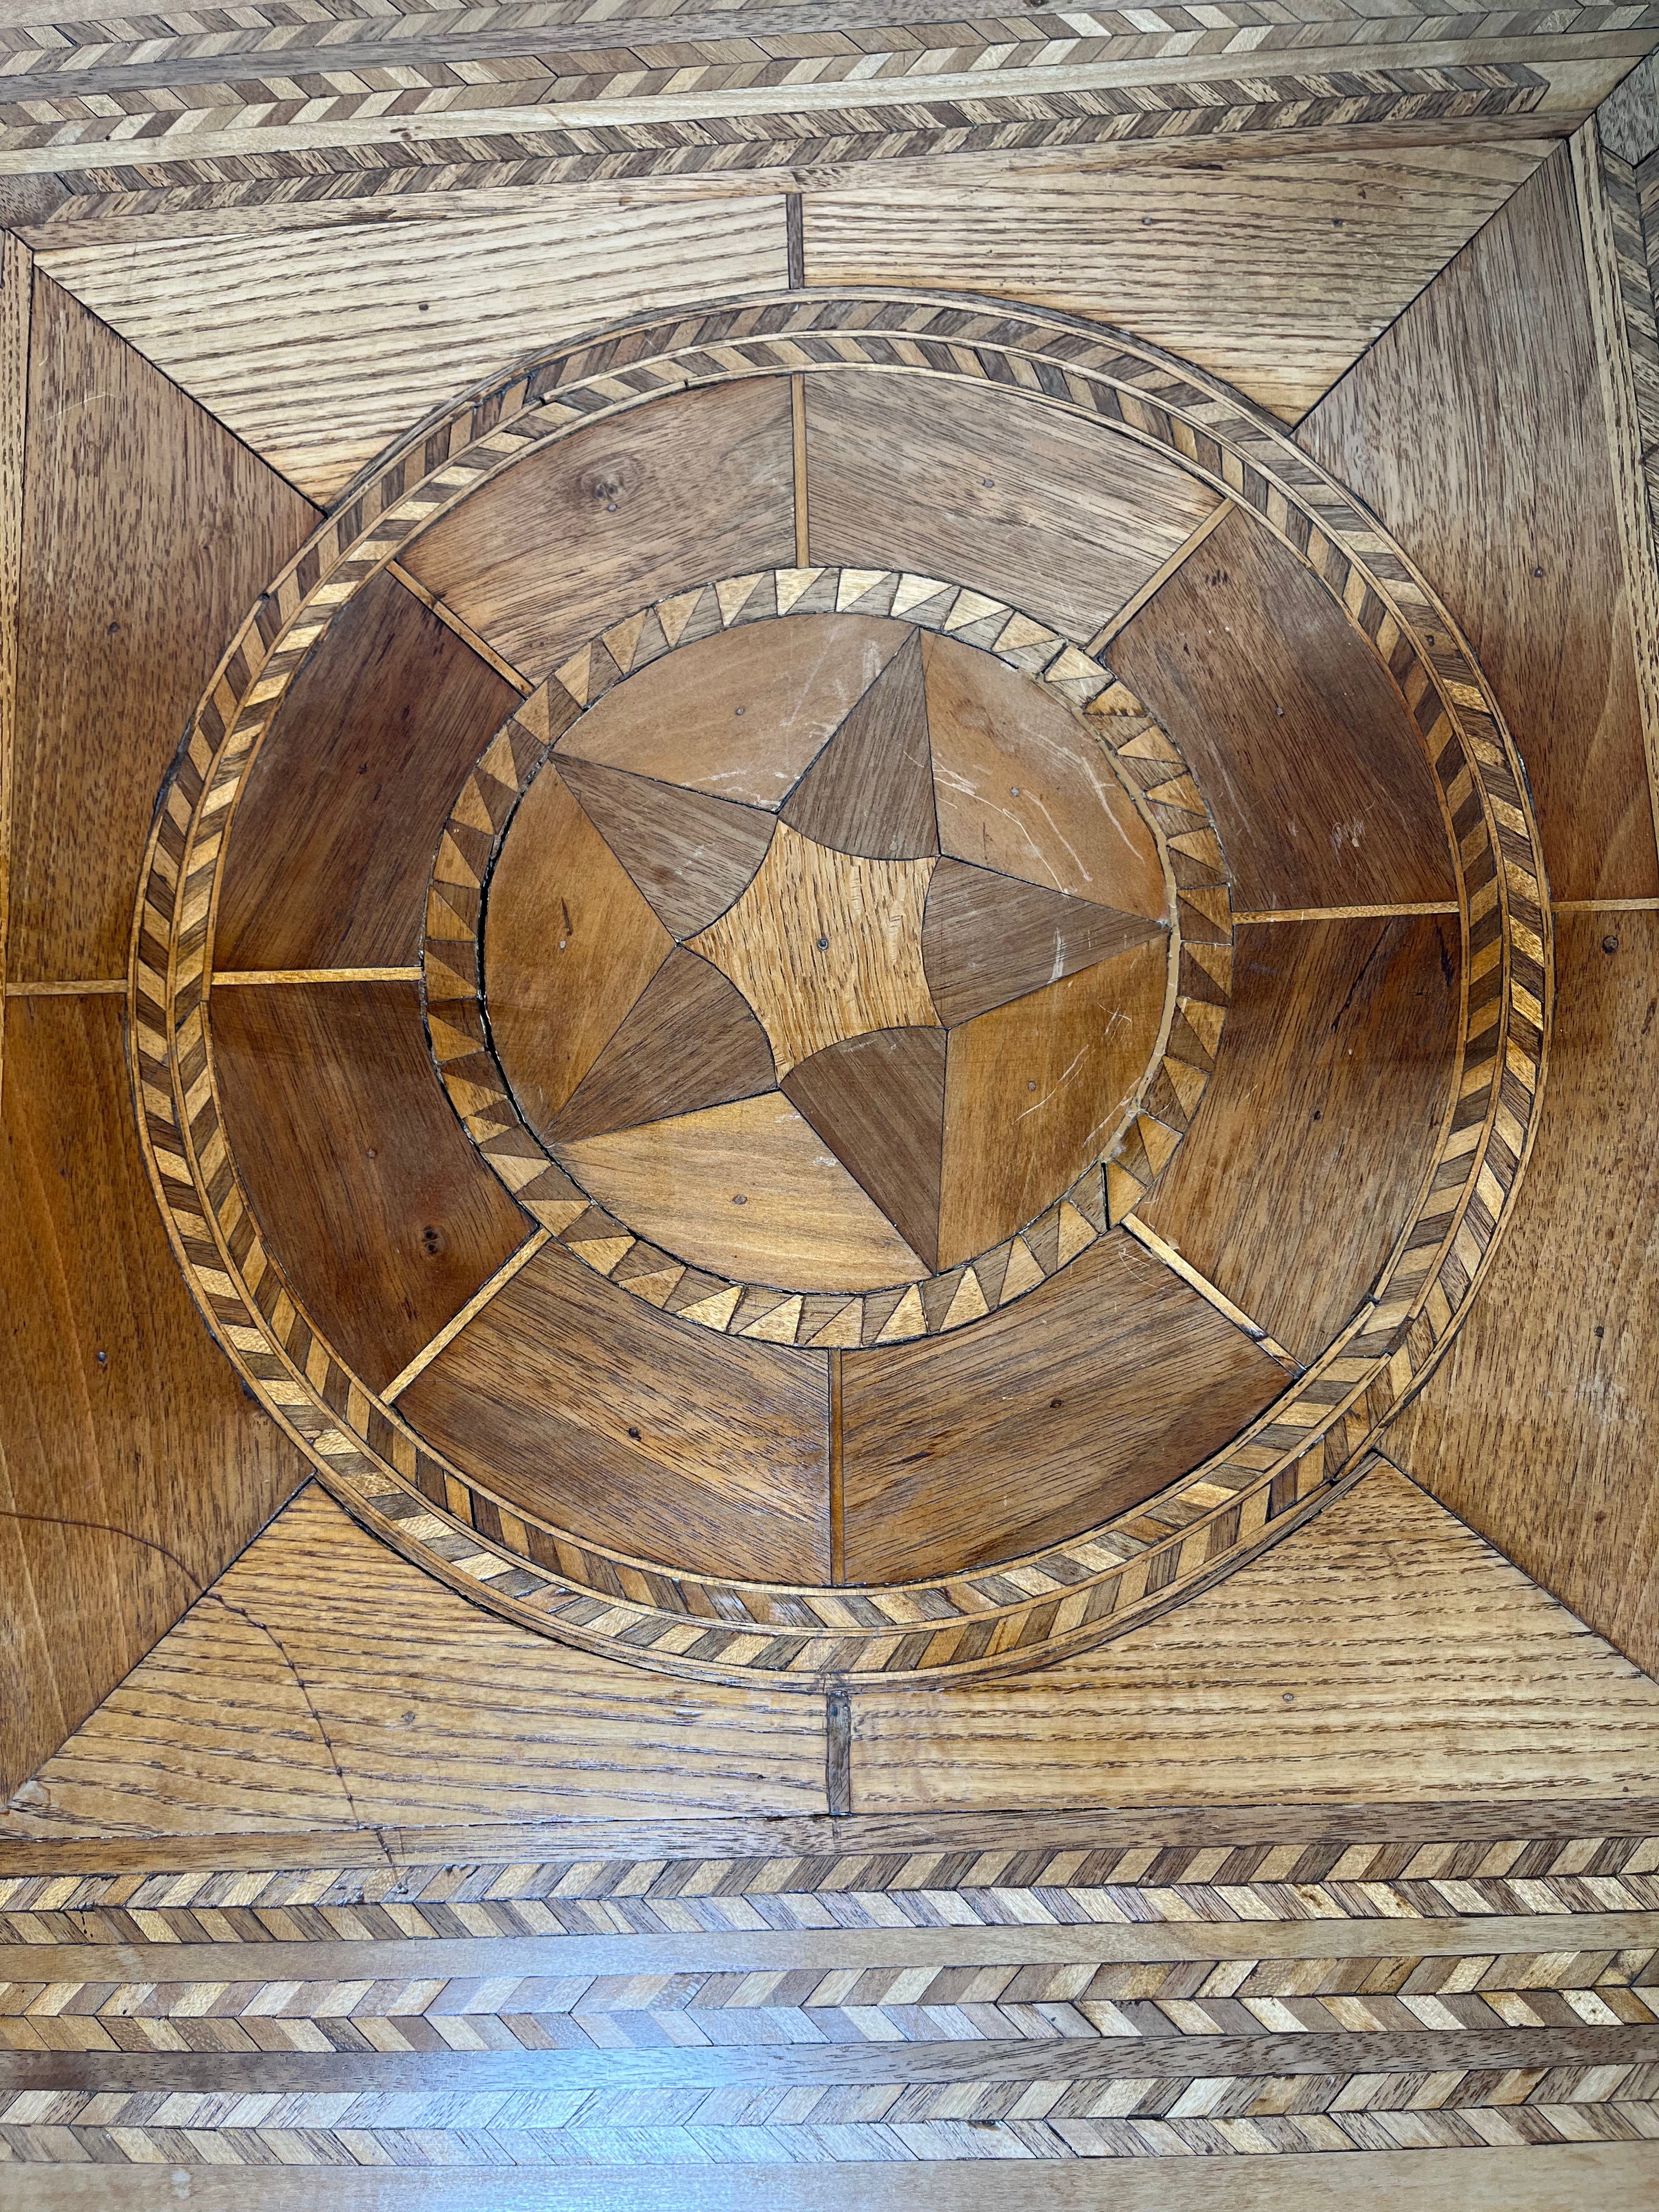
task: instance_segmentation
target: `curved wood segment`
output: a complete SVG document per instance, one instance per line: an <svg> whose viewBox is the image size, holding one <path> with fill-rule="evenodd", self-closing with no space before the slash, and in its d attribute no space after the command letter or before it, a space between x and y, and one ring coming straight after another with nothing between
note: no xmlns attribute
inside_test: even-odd
<svg viewBox="0 0 1659 2212"><path fill-rule="evenodd" d="M780 818L800 835L834 850L878 860L927 859L939 853L920 634L914 632L859 701L781 810Z"/></svg>
<svg viewBox="0 0 1659 2212"><path fill-rule="evenodd" d="M835 732L912 634L904 624L867 616L811 612L757 622L730 631L720 624L718 600L711 611L690 594L684 600L650 611L632 639L618 636L606 651L631 681L599 699L559 742L557 752L750 805L777 810Z"/></svg>
<svg viewBox="0 0 1659 2212"><path fill-rule="evenodd" d="M332 983L228 992L212 1000L211 1038L226 1126L263 1232L294 1298L377 1389L390 1382L527 1238L532 1225L479 1159L435 1086L421 1028L418 988L409 983ZM283 1291L274 1269L262 1285L268 1305Z"/></svg>
<svg viewBox="0 0 1659 2212"><path fill-rule="evenodd" d="M927 1265L936 1272L945 1130L946 1038L942 1029L917 1027L873 1031L830 1045L790 1070L781 1086L786 1095Z"/></svg>
<svg viewBox="0 0 1659 2212"><path fill-rule="evenodd" d="M947 859L940 861L929 888L922 942L923 967L940 1020L951 1027L1162 933L1163 925Z"/></svg>
<svg viewBox="0 0 1659 2212"><path fill-rule="evenodd" d="M759 811L590 763L561 753L558 772L669 932L677 939L692 936L717 919L743 893L761 865L774 830L771 817Z"/></svg>
<svg viewBox="0 0 1659 2212"><path fill-rule="evenodd" d="M668 1321L607 1283L556 1245L548 1245L415 1381L404 1407L425 1436L506 1500L634 1555L671 1557L705 1571L817 1581L829 1573L827 1361L763 1343L738 1341ZM539 1529L525 1538L534 1556L556 1566L560 1548Z"/></svg>

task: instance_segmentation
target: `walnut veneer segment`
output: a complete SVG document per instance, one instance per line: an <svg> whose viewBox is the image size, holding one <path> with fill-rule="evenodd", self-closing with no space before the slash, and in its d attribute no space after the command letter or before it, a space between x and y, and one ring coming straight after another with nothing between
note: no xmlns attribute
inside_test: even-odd
<svg viewBox="0 0 1659 2212"><path fill-rule="evenodd" d="M1422 743L1397 688L1343 609L1297 556L1242 512L1221 522L1107 648L1111 665L1176 738L1208 805L1230 868L1234 903L1242 911L1449 899L1454 888L1448 833Z"/></svg>
<svg viewBox="0 0 1659 2212"><path fill-rule="evenodd" d="M228 636L319 520L309 503L56 284L36 273L32 319L7 974L12 983L125 974L135 884L160 785Z"/></svg>
<svg viewBox="0 0 1659 2212"><path fill-rule="evenodd" d="M392 965L416 959L433 853L460 781L518 702L518 694L392 575L382 573L351 600L307 659L263 742L237 806L221 886L215 964L228 970Z"/></svg>
<svg viewBox="0 0 1659 2212"><path fill-rule="evenodd" d="M1542 1121L1514 1224L1498 1250L1474 1310L1441 1365L1389 1432L1389 1449L1419 1480L1648 1671L1659 1674L1659 1436L1649 1340L1659 1225L1653 1105L1659 1076L1659 918L1651 913L1558 916L1555 939L1558 994Z"/></svg>
<svg viewBox="0 0 1659 2212"><path fill-rule="evenodd" d="M1653 895L1659 888L1630 614L1624 591L1617 515L1570 158L1563 145L1313 412L1297 434L1314 458L1364 498L1422 568L1467 635L1518 743L1532 786L1553 895L1562 899Z"/></svg>
<svg viewBox="0 0 1659 2212"><path fill-rule="evenodd" d="M534 1231L470 1143L434 1078L422 1032L418 987L410 982L338 982L222 991L212 997L211 1036L226 1133L267 1244L313 1324L374 1389L383 1388L428 1344Z"/></svg>
<svg viewBox="0 0 1659 2212"><path fill-rule="evenodd" d="M822 1581L829 1576L828 1391L826 1356L732 1340L661 1315L613 1285L556 1244L550 1244L519 1273L402 1395L400 1408L432 1443L502 1495L603 1545L705 1572L780 1580Z"/></svg>
<svg viewBox="0 0 1659 2212"><path fill-rule="evenodd" d="M847 1580L903 1581L1011 1557L1125 1511L1221 1446L1283 1389L1285 1370L1174 1274L1121 1233L1103 1237L1049 1280L1005 1310L951 1336L842 1354L842 1442Z"/></svg>
<svg viewBox="0 0 1659 2212"><path fill-rule="evenodd" d="M0 1394L0 1583L6 1592L7 1633L0 1641L0 1788L12 1790L87 1717L305 1477L301 1457L244 1392L197 1314L173 1260L137 1147L122 1040L124 1006L108 996L13 1000L6 1006L4 1152L0 1162L0 1307L5 1316L7 1380Z"/></svg>
<svg viewBox="0 0 1659 2212"><path fill-rule="evenodd" d="M793 445L788 380L779 376L668 397L585 430L514 465L413 541L401 556L404 566L513 665L537 681L606 625L678 589L794 558Z"/></svg>
<svg viewBox="0 0 1659 2212"><path fill-rule="evenodd" d="M1389 1252L1429 1169L1450 1096L1459 1004L1459 944L1454 916L1304 921L1242 926L1237 933L1232 1000L1204 1105L1139 1217L1270 1334L1304 1362L1312 1362L1347 1319Z"/></svg>
<svg viewBox="0 0 1659 2212"><path fill-rule="evenodd" d="M1213 508L1217 496L1166 459L1124 438L1103 443L1101 430L1001 390L981 392L920 376L828 374L805 379L811 560L943 576L1009 602L1084 643L1148 580Z"/></svg>

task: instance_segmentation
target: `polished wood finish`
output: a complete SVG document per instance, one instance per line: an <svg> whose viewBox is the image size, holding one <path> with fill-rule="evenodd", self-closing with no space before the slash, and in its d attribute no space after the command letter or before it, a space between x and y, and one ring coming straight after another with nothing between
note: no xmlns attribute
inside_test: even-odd
<svg viewBox="0 0 1659 2212"><path fill-rule="evenodd" d="M1570 1802L1597 1790L1643 1787L1659 1754L1659 1688L1404 1477L1384 1467L1277 1548L1210 1592L1098 1651L999 1688L941 1689L926 1698L860 1692L854 1695L854 1802L862 1811L977 1807L1038 1808L1152 1803L1177 1789L1184 1802L1217 1805L1364 1798L1380 1803L1454 1795L1471 1804L1530 1794Z"/></svg>
<svg viewBox="0 0 1659 2212"><path fill-rule="evenodd" d="M549 1245L410 1388L400 1406L424 1435L510 1500L635 1557L662 1557L712 1571L818 1580L828 1571L827 1387L823 1358L722 1337L658 1316L556 1245Z"/></svg>
<svg viewBox="0 0 1659 2212"><path fill-rule="evenodd" d="M5 1316L7 1382L0 1393L0 1581L7 1593L7 1633L0 1641L0 1787L9 1793L89 1714L304 1478L301 1457L246 1394L210 1340L178 1273L137 1153L122 1042L123 1008L108 996L13 1000L6 1006L3 1205L0 1209L0 1305Z"/></svg>
<svg viewBox="0 0 1659 2212"><path fill-rule="evenodd" d="M770 817L757 809L659 783L563 755L557 768L560 775L672 934L679 939L693 935L715 921L746 889L764 856L774 827Z"/></svg>
<svg viewBox="0 0 1659 2212"><path fill-rule="evenodd" d="M550 1127L673 948L670 935L550 760L539 771L519 807L493 876L483 946L489 1007L496 1048L525 1116L540 1131ZM458 853L454 867L477 880L489 842L483 835L471 860Z"/></svg>
<svg viewBox="0 0 1659 2212"><path fill-rule="evenodd" d="M776 811L842 722L912 633L900 623L867 616L817 614L752 624L709 638L696 638L654 665L633 666L631 682L601 698L559 742L557 752L731 800Z"/></svg>
<svg viewBox="0 0 1659 2212"><path fill-rule="evenodd" d="M9 232L0 237L0 1002L3 1000L10 890L12 823L16 754L21 599L26 494L28 369L33 284L31 257ZM3 1086L4 1048L3 1005L0 1003L0 1089Z"/></svg>
<svg viewBox="0 0 1659 2212"><path fill-rule="evenodd" d="M1059 700L1036 693L1033 686L989 656L943 638L928 638L924 645L941 850L958 860L1131 913L1160 919L1169 897L1156 847L1132 799L1086 727Z"/></svg>
<svg viewBox="0 0 1659 2212"><path fill-rule="evenodd" d="M781 810L780 818L799 834L838 851L878 860L936 858L939 848L924 675L922 634L915 631L865 692Z"/></svg>
<svg viewBox="0 0 1659 2212"><path fill-rule="evenodd" d="M999 875L947 858L936 869L929 890L922 939L923 962L930 991L942 1022L952 1027L1097 963L1160 936L1159 923Z"/></svg>
<svg viewBox="0 0 1659 2212"><path fill-rule="evenodd" d="M1659 1674L1659 1498L1653 1472L1656 1413L1644 1333L1659 1194L1650 1138L1656 1055L1654 977L1659 968L1659 915L1626 913L1557 919L1555 948L1559 992L1542 1122L1515 1227L1498 1253L1467 1332L1389 1432L1390 1447L1413 1476L1649 1672Z"/></svg>
<svg viewBox="0 0 1659 2212"><path fill-rule="evenodd" d="M940 1028L913 1027L878 1030L827 1046L790 1070L781 1087L787 1097L930 1269L937 1270L945 1109L946 1037Z"/></svg>
<svg viewBox="0 0 1659 2212"><path fill-rule="evenodd" d="M556 1146L556 1156L599 1206L643 1237L697 1269L797 1291L862 1292L927 1273L928 1266L787 1097L770 1089L765 1094L637 1127ZM793 1341L800 1309L795 1303L783 1341Z"/></svg>
<svg viewBox="0 0 1659 2212"><path fill-rule="evenodd" d="M399 556L406 568L525 674L539 680L584 641L653 600L709 579L793 558L793 451L787 381L770 378L665 398L521 461L413 541Z"/></svg>
<svg viewBox="0 0 1659 2212"><path fill-rule="evenodd" d="M1109 647L1109 662L1180 741L1213 817L1231 872L1235 905L1244 909L1431 900L1453 891L1448 831L1423 745L1400 694L1340 605L1294 555L1241 512L1223 523Z"/></svg>
<svg viewBox="0 0 1659 2212"><path fill-rule="evenodd" d="M806 380L811 560L945 576L1024 609L1080 643L1088 640L1211 511L1216 496L1160 456L1125 440L1103 451L1097 431L1036 404L1011 406L1007 394L975 392L928 379L817 374Z"/></svg>
<svg viewBox="0 0 1659 2212"><path fill-rule="evenodd" d="M307 502L50 280L36 273L33 310L7 974L15 981L106 976L125 972L135 883L159 786L228 636L278 568L297 550L318 518Z"/></svg>
<svg viewBox="0 0 1659 2212"><path fill-rule="evenodd" d="M1123 1511L1224 1443L1279 1392L1284 1370L1166 1269L1121 1234L1104 1238L1029 1297L957 1336L842 1355L842 1440L848 1581L902 1581L1009 1557Z"/></svg>
<svg viewBox="0 0 1659 2212"><path fill-rule="evenodd" d="M1316 410L1297 434L1316 459L1359 492L1420 564L1469 638L1525 758L1540 820L1553 893L1567 899L1654 895L1659 884L1629 606L1623 591L1620 534L1570 160L1562 147Z"/></svg>
<svg viewBox="0 0 1659 2212"><path fill-rule="evenodd" d="M1110 169L1087 167L957 184L953 173L899 184L868 169L805 198L807 265L811 282L939 286L1041 303L1128 329L1200 365L1291 422L1303 415L1526 179L1550 147L1542 136L1531 140L1288 155L1235 146L1235 159Z"/></svg>
<svg viewBox="0 0 1659 2212"><path fill-rule="evenodd" d="M549 1127L550 1141L564 1144L759 1094L774 1088L776 1073L764 1030L735 987L708 962L678 946L646 987L573 1095Z"/></svg>
<svg viewBox="0 0 1659 2212"><path fill-rule="evenodd" d="M1255 924L1238 930L1233 998L1204 1106L1161 1183L1139 1210L1143 1218L1267 1332L1305 1363L1323 1351L1386 1260L1414 1194L1430 1170L1451 1097L1459 989L1456 924L1443 918Z"/></svg>
<svg viewBox="0 0 1659 2212"><path fill-rule="evenodd" d="M398 221L367 228L313 228L266 237L252 266L244 239L167 239L118 246L65 245L49 262L53 277L311 498L331 503L380 448L436 405L526 352L644 309L782 284L784 260L780 201L764 198L626 206L615 197L577 222L550 221L537 209Z"/></svg>
<svg viewBox="0 0 1659 2212"><path fill-rule="evenodd" d="M373 1387L388 1382L526 1239L534 1227L472 1150L434 1081L421 1030L419 992L411 983L292 985L232 991L213 1000L210 1033L227 1127L266 1242L313 1327L345 1350Z"/></svg>
<svg viewBox="0 0 1659 2212"><path fill-rule="evenodd" d="M416 958L433 854L459 782L518 702L518 694L393 577L382 574L353 600L306 663L263 743L237 807L220 897L216 961L232 970L388 964Z"/></svg>
<svg viewBox="0 0 1659 2212"><path fill-rule="evenodd" d="M1168 950L1160 933L1154 942L1136 945L981 1016L949 1036L945 1100L945 1193L939 1226L939 1263L947 1268L986 1250L1030 1221L1107 1147L1111 1133L1127 1116L1154 1053L1164 1014L1169 969ZM1159 1128L1152 1143L1174 1150L1174 1133Z"/></svg>

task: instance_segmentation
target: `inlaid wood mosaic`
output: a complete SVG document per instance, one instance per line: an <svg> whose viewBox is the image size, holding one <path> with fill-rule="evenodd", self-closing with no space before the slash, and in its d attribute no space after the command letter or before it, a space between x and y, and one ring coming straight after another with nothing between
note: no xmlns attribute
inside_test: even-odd
<svg viewBox="0 0 1659 2212"><path fill-rule="evenodd" d="M1046 1280L1139 1204L1175 1150L1208 1083L1231 984L1231 907L1215 831L1176 745L1121 683L1051 629L980 592L913 574L806 568L728 578L637 613L580 649L513 715L470 777L443 831L428 896L424 960L428 1037L453 1105L484 1156L541 1225L632 1295L693 1322L769 1342L834 1348L956 1330ZM586 958L569 901L599 876L607 930ZM1028 1212L1033 1155L1039 1178L1065 1183Z"/></svg>
<svg viewBox="0 0 1659 2212"><path fill-rule="evenodd" d="M522 1624L622 1658L690 1674L819 1684L1006 1671L1115 1634L1227 1572L1352 1481L1370 1439L1436 1360L1469 1303L1512 1202L1533 1135L1552 991L1549 923L1531 809L1510 742L1455 627L1373 519L1290 441L1224 386L1136 340L1062 317L919 293L806 294L652 319L557 349L422 428L376 466L276 580L221 665L158 812L135 920L129 1023L145 1152L175 1251L223 1346L272 1414L369 1528L464 1592ZM1449 1097L1428 1171L1358 1307L1325 1349L1236 1437L1154 1496L1079 1534L1018 1558L900 1585L757 1582L691 1571L584 1540L465 1474L337 1355L272 1258L224 1133L210 1010L216 895L240 791L308 651L416 536L516 460L665 394L779 375L872 369L995 394L1159 451L1270 533L1322 586L1405 702L1437 785L1456 879L1462 981ZM1151 807L1199 817L1155 726L1097 664L1029 635L1000 601L978 610L937 580L872 571L760 571L684 603L708 635L669 652L660 608L641 611L630 633L569 661L495 739L435 867L426 975L431 1028L453 1095L487 1152L501 1133L482 1121L498 1109L457 1091L477 985L461 956L451 998L434 995L441 940L469 956L478 918L465 895L488 884L483 952L495 1054L519 1104L506 1127L546 1124L534 1143L514 1133L526 1201L553 1172L576 1182L556 1232L578 1249L591 1208L573 1156L609 1142L635 1108L584 1085L599 1061L550 1081L533 1023L514 1044L495 1024L493 931L534 911L530 853L556 848L552 831L596 838L636 763L562 749L567 736L623 714L634 686L716 647L867 621L885 632L896 618L905 641L856 685L839 720L854 730L866 699L915 732L914 690L957 657L1109 732L1139 790L1123 801L1156 847ZM641 776L660 801L627 825L657 856L617 867L636 939L647 947L621 1014L658 973L695 962L736 1043L738 1085L767 1074L763 1047L792 1111L833 1120L823 1087L791 1081L864 1036L921 1038L902 1073L912 1082L933 1030L999 1018L973 959L927 957L935 898L948 859L936 792L929 851L926 809L890 793L866 820L853 799L809 770L787 793L728 799L695 842L717 860L720 900L682 865L688 809L721 795ZM876 963L861 1010L805 988L770 998L739 943L775 873L798 915L881 870L921 940L918 964ZM817 1340L830 1316L807 1326L808 1298L861 1300L860 1344L875 1291L802 1283L760 1312L743 1269L707 1270L731 1328L773 1326L787 1345ZM871 1204L915 1255L921 1328L943 1328L964 1285L922 1249L945 1213L902 1224ZM1072 1235L1103 1249L1120 1232L1097 1160L1051 1216ZM1194 969L1224 971L1224 896L1208 939L1171 927L1180 995L1218 1009ZM512 807L544 814L550 837L533 840L514 898L501 898L516 864ZM631 1226L617 1231L611 1267L666 1248ZM1200 1032L1153 1080L1205 1071ZM1147 1096L1146 1109L1173 1138L1175 1106ZM973 940L972 899L945 934Z"/></svg>

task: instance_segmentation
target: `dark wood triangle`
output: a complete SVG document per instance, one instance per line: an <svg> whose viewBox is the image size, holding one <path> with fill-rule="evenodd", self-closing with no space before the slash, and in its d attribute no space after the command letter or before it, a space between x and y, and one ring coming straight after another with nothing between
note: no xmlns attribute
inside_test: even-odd
<svg viewBox="0 0 1659 2212"><path fill-rule="evenodd" d="M800 834L836 850L878 860L936 856L939 848L920 635L914 634L854 705L781 810L781 818Z"/></svg>
<svg viewBox="0 0 1659 2212"><path fill-rule="evenodd" d="M641 995L594 1065L544 1133L555 1143L569 1143L760 1094L774 1087L776 1070L765 1032L738 990L702 957L677 947Z"/></svg>
<svg viewBox="0 0 1659 2212"><path fill-rule="evenodd" d="M922 943L924 972L941 1022L951 1027L1164 933L1164 924L945 857L934 871L925 912Z"/></svg>
<svg viewBox="0 0 1659 2212"><path fill-rule="evenodd" d="M613 852L666 927L678 939L694 935L726 910L748 885L763 857L774 828L770 816L759 809L658 782L629 772L560 756L558 770Z"/></svg>
<svg viewBox="0 0 1659 2212"><path fill-rule="evenodd" d="M909 1027L871 1032L832 1044L793 1067L781 1085L785 1094L929 1267L937 1269L943 1152L946 1036L939 1028Z"/></svg>

